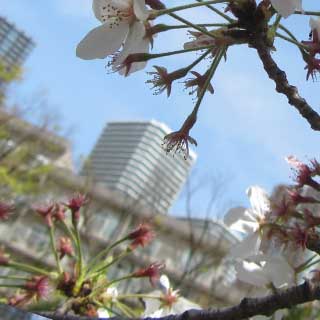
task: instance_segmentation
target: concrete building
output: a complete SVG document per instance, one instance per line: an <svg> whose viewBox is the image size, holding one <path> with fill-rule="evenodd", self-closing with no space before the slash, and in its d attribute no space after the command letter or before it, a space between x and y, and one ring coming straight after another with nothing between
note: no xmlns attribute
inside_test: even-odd
<svg viewBox="0 0 320 320"><path fill-rule="evenodd" d="M0 16L0 61L3 61L8 67L12 67L16 65L21 66L35 45L34 41L22 31L18 29L15 25L11 23L5 18Z"/></svg>
<svg viewBox="0 0 320 320"><path fill-rule="evenodd" d="M172 204L186 180L190 170L196 159L196 155L191 149L189 158L186 161L181 154L177 154L173 157L167 156L161 147L163 141L163 137L172 131L164 124L153 120L146 122L111 122L107 124L91 153L88 162L82 171L82 175L87 175L92 177L94 181L112 190L120 191L133 199L142 201L146 205L152 210L162 213L166 213Z"/></svg>

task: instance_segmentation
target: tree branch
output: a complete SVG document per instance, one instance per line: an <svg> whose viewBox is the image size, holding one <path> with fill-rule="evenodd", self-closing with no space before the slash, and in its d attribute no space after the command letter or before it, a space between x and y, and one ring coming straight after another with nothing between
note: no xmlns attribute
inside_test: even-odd
<svg viewBox="0 0 320 320"><path fill-rule="evenodd" d="M320 255L320 239L314 239L310 238L312 239L308 239L306 246L307 248L308 249Z"/></svg>
<svg viewBox="0 0 320 320"><path fill-rule="evenodd" d="M222 309L196 310L189 310L179 315L175 315L159 318L152 318L155 320L231 320L238 319L236 320L246 319L256 315L260 315L271 316L276 311L280 309L289 308L296 305L320 299L320 286L313 286L307 281L302 284L285 290L279 290L278 293L259 298L244 298L238 305ZM42 315L54 320L92 320L93 318L69 316L57 316L50 314L43 313ZM116 317L109 319L113 320L123 320L126 318Z"/></svg>
<svg viewBox="0 0 320 320"><path fill-rule="evenodd" d="M264 44L264 40L256 39L253 45L256 49L266 71L270 79L272 79L276 84L276 88L277 92L284 94L288 99L289 104L293 105L298 111L308 122L313 130L320 131L320 115L315 111L312 108L305 99L300 96L298 90L295 86L290 85L287 79L285 72L280 69L275 62L272 57L270 53L270 48Z"/></svg>

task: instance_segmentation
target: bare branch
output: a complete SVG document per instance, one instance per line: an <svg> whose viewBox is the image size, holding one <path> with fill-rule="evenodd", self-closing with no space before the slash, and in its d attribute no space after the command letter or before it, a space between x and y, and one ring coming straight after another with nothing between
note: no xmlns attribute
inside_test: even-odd
<svg viewBox="0 0 320 320"><path fill-rule="evenodd" d="M298 111L308 122L313 130L320 131L320 115L315 111L312 108L305 99L300 96L298 90L295 86L290 85L286 77L286 73L279 68L276 63L273 59L270 53L270 48L261 40L257 39L253 45L256 49L266 71L270 79L272 79L276 84L276 88L277 92L284 94L288 99L289 104L295 107Z"/></svg>
<svg viewBox="0 0 320 320"><path fill-rule="evenodd" d="M279 290L278 293L259 298L244 298L238 305L222 309L196 310L189 310L179 315L175 315L159 318L152 318L155 320L231 320L238 319L236 320L246 319L258 315L270 316L278 310L291 307L300 304L320 299L320 286L313 286L307 281L302 284L285 290ZM94 318L82 318L71 316L57 316L44 313L42 315L54 320L89 320ZM119 317L115 317L111 320L124 320L124 318Z"/></svg>

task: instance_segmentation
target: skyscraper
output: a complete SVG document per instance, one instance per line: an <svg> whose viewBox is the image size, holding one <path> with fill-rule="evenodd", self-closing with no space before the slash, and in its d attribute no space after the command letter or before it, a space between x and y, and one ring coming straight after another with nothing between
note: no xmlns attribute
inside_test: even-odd
<svg viewBox="0 0 320 320"><path fill-rule="evenodd" d="M32 39L23 32L16 28L16 26L8 21L3 17L0 16L0 61L2 61L9 67L20 65L24 62L28 55L35 45Z"/></svg>
<svg viewBox="0 0 320 320"><path fill-rule="evenodd" d="M166 213L186 180L190 170L196 159L196 155L191 149L189 158L185 160L182 155L177 153L174 157L167 155L161 147L163 137L172 131L164 124L153 120L148 122L114 122L108 123L96 144L89 158L87 166L83 169L82 174L87 174L92 177L95 181L104 185L111 189L119 191L136 200L140 201L156 211L162 213Z"/></svg>

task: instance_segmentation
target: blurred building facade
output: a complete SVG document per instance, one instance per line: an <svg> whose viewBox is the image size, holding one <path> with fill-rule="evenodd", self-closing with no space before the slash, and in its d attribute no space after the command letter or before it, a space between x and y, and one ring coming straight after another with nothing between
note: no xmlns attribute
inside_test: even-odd
<svg viewBox="0 0 320 320"><path fill-rule="evenodd" d="M20 261L27 261L50 268L55 266L54 258L50 253L50 247L47 229L42 220L30 207L35 204L50 200L64 201L76 192L82 192L87 194L90 200L89 208L83 212L84 220L82 224L81 233L84 243L85 259L89 261L91 257L117 239L121 238L140 223L146 221L152 223L157 233L157 237L150 246L137 250L125 260L111 270L110 278L118 278L155 261L163 261L166 265L166 273L172 281L174 285L178 286L182 294L204 305L224 305L236 302L243 296L243 290L235 281L233 270L226 256L229 250L238 240L219 221L210 221L208 231L204 234L204 229L198 220L195 228L190 229L189 221L185 221L153 211L141 201L136 200L124 193L109 189L104 184L92 184L84 177L74 174L70 168L68 161L60 161L69 158L68 144L65 140L39 128L32 126L24 121L14 117L8 125L13 127L12 132L13 141L18 131L20 136L25 129L29 134L38 135L42 142L38 154L34 154L36 161L45 161L54 165L53 169L42 182L45 195L36 197L32 196L21 197L16 204L18 214L7 222L0 224L0 243ZM151 290L148 280L143 279L122 284L121 290L132 292L147 292ZM10 269L0 269L1 274L6 274ZM200 271L189 273L191 269Z"/></svg>
<svg viewBox="0 0 320 320"><path fill-rule="evenodd" d="M15 25L10 22L5 18L0 16L0 61L5 62L8 67L18 66L22 65L25 60L35 45L34 41L22 31L18 29Z"/></svg>
<svg viewBox="0 0 320 320"><path fill-rule="evenodd" d="M107 124L90 155L87 163L82 171L82 175L87 175L92 177L94 181L105 186L109 189L119 191L136 200L140 200L157 212L166 213L171 206L185 182L192 166L196 159L196 154L190 149L190 156L186 161L181 154L176 154L174 157L166 155L164 151L160 148L164 136L172 131L165 124L152 120L153 121L111 122Z"/></svg>

